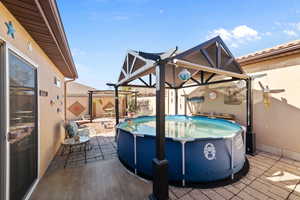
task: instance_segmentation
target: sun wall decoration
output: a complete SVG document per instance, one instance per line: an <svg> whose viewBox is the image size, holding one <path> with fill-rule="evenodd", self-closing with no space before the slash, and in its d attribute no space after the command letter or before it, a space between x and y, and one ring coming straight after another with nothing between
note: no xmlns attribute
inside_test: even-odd
<svg viewBox="0 0 300 200"><path fill-rule="evenodd" d="M269 89L269 86L268 85L264 86L260 81L258 82L262 90L263 94L263 102L266 108L269 108L271 104L271 95L269 94L274 93L281 93L286 91L283 89Z"/></svg>

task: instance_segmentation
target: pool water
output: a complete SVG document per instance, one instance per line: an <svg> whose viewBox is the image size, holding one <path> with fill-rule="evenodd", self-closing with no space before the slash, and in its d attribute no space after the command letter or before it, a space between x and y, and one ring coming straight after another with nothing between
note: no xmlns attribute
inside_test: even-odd
<svg viewBox="0 0 300 200"><path fill-rule="evenodd" d="M232 137L241 130L241 127L237 124L232 123L226 120L218 119L212 119L204 117L192 116L193 117L181 116L166 116L165 123L165 131L166 137L175 138L223 138ZM148 117L141 117L130 120L119 124L118 128L125 130L134 134L150 135L154 136L156 132L155 130L156 120L154 116L152 117L146 116Z"/></svg>

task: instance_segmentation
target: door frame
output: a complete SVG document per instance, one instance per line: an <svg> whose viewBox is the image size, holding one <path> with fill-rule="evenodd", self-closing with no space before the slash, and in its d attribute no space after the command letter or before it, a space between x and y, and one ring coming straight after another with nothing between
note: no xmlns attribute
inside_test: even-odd
<svg viewBox="0 0 300 200"><path fill-rule="evenodd" d="M1 114L0 123L0 174L0 200L5 200L6 198L6 169L7 165L6 160L6 148L7 142L6 144L7 123L7 98L3 98L1 101L0 108L0 116ZM7 87L6 66L5 44L3 40L2 41L0 37L0 82L1 80L0 89L0 96L2 97L6 97L7 91L6 92Z"/></svg>
<svg viewBox="0 0 300 200"><path fill-rule="evenodd" d="M39 101L40 103L39 90L39 83L38 66L33 60L16 48L9 42L4 39L0 36L0 41L3 41L4 44L3 53L5 59L4 67L5 75L5 81L4 90L5 102L5 113L4 111L5 119L5 139L4 143L5 149L5 164L6 162L5 168L4 175L5 173L4 182L4 187L5 187L4 191L5 195L4 200L9 200L10 190L10 146L8 140L8 134L10 125L9 122L9 106L10 108L9 101L9 53L10 51L22 59L36 69L36 101L37 105L36 106L37 110L36 111L36 115L37 145L37 177L36 179L27 192L23 200L28 200L36 187L40 179L40 113L40 108ZM0 195L0 200L2 200L1 197Z"/></svg>

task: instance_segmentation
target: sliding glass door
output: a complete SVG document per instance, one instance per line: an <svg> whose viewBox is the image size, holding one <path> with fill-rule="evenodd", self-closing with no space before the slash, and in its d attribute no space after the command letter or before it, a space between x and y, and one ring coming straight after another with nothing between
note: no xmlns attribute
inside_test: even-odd
<svg viewBox="0 0 300 200"><path fill-rule="evenodd" d="M10 163L9 167L10 175L9 173L10 185L10 200L21 200L27 193L37 178L37 170L38 156L37 151L38 147L37 124L37 69L24 60L10 51L8 52L9 70L9 143L10 147L9 158Z"/></svg>

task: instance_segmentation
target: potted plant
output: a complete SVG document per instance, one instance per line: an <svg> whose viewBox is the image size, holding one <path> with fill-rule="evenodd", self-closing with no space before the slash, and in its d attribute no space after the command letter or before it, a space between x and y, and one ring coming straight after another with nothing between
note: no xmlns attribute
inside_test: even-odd
<svg viewBox="0 0 300 200"><path fill-rule="evenodd" d="M134 101L132 100L130 101L129 102L128 107L127 112L128 110L128 117L134 117L134 116L136 113L136 106Z"/></svg>

